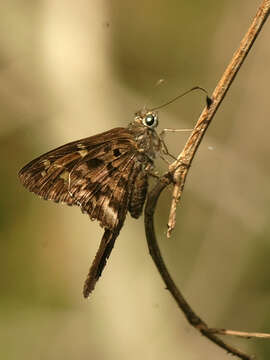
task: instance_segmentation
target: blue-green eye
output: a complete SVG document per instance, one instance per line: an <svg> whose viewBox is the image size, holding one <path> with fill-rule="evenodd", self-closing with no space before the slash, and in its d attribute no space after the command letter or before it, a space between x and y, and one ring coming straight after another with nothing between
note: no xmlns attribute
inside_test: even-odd
<svg viewBox="0 0 270 360"><path fill-rule="evenodd" d="M147 114L143 120L143 124L148 127L153 128L157 126L158 124L158 118L156 114L149 113L151 114Z"/></svg>

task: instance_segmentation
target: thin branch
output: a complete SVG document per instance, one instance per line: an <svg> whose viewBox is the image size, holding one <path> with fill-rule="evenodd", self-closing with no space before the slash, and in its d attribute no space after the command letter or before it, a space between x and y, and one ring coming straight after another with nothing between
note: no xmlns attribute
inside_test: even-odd
<svg viewBox="0 0 270 360"><path fill-rule="evenodd" d="M176 207L182 195L186 179L188 173L195 154L209 125L232 83L235 77L259 33L270 12L270 0L264 0L261 5L249 29L240 44L239 48L236 52L213 93L212 98L213 102L210 109L204 109L185 146L175 162L169 167L169 171L164 175L149 194L145 209L145 228L149 251L165 283L167 288L186 317L189 323L210 340L225 350L241 359L250 360L253 358L232 347L221 340L216 334L240 336L240 332L236 332L231 330L213 329L209 328L205 322L199 318L189 305L177 287L169 273L164 262L156 240L153 217L158 199L164 188L170 184L174 183L173 198L168 226L168 237L175 226L175 217ZM267 337L262 335L257 337Z"/></svg>
<svg viewBox="0 0 270 360"><path fill-rule="evenodd" d="M236 330L222 329L209 328L208 331L211 333L221 335L226 335L233 336L250 339L251 338L257 338L266 339L270 339L270 334L268 333L249 332L237 331Z"/></svg>
<svg viewBox="0 0 270 360"><path fill-rule="evenodd" d="M164 262L156 239L153 218L157 202L160 195L164 188L172 182L172 178L170 173L168 173L163 176L162 181L158 182L154 188L149 194L145 210L145 215L144 215L147 240L149 251L158 270L165 284L167 289L171 294L179 307L183 312L186 318L191 325L199 331L211 341L228 352L244 360L252 360L252 357L227 344L214 334L204 321L195 313L187 302L170 275Z"/></svg>
<svg viewBox="0 0 270 360"><path fill-rule="evenodd" d="M175 187L173 193L173 199L169 219L167 236L170 237L171 233L175 226L176 220L176 206L180 199L183 191L186 178L189 170L184 167L190 167L196 152L209 125L232 83L234 79L250 50L261 29L269 14L270 4L270 0L264 0L259 8L255 17L251 25L242 40L238 49L234 54L230 63L227 67L224 73L214 91L211 98L213 102L210 108L211 109L205 108L199 118L183 150L180 154L177 159L170 167L170 172L174 174Z"/></svg>

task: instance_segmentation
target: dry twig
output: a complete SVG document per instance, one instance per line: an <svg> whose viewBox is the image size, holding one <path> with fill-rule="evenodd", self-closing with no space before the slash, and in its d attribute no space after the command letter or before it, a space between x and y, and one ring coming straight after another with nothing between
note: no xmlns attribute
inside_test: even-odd
<svg viewBox="0 0 270 360"><path fill-rule="evenodd" d="M257 338L266 339L270 339L270 334L268 333L249 332L238 331L234 330L224 329L217 329L211 328L213 329L209 329L208 331L214 334L223 335L228 335L233 336L250 339L251 338Z"/></svg>
<svg viewBox="0 0 270 360"><path fill-rule="evenodd" d="M164 262L157 243L154 228L153 218L156 205L160 194L167 185L174 183L173 198L168 225L168 237L175 226L176 213L176 207L182 195L186 179L188 173L195 154L209 125L232 83L236 75L253 44L269 14L270 10L270 0L263 0L251 25L242 40L230 63L225 71L212 95L212 104L209 109L205 108L202 113L189 138L183 150L180 154L175 162L169 167L169 171L164 175L149 194L145 209L145 226L148 245L150 253L168 289L180 308L184 313L189 323L210 340L228 352L245 360L250 360L253 358L232 347L221 340L217 335L231 335L245 337L270 337L266 334L241 332L222 329L210 329L207 324L198 317L186 301L174 282L169 273Z"/></svg>

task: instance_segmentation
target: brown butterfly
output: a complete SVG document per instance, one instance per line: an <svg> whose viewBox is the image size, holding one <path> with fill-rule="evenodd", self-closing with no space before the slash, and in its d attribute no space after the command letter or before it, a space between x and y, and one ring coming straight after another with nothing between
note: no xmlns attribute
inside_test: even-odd
<svg viewBox="0 0 270 360"><path fill-rule="evenodd" d="M97 135L69 143L47 153L32 161L20 170L19 177L22 183L27 189L48 200L79 206L83 212L88 214L91 219L96 219L105 230L98 251L90 268L83 290L83 294L86 299L93 290L104 268L112 250L116 239L122 227L128 211L132 217L137 218L141 215L148 188L148 179L151 174L156 153L167 153L166 148L161 138L155 131L158 124L158 117L157 112L144 110L135 114L134 120L125 128L116 128Z"/></svg>

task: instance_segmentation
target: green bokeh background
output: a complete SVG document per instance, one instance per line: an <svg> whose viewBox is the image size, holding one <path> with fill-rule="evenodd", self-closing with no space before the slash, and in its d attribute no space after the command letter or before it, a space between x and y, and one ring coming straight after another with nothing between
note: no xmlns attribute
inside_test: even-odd
<svg viewBox="0 0 270 360"><path fill-rule="evenodd" d="M148 253L142 218L137 221L128 217L103 276L91 298L86 301L81 296L82 285L101 238L102 230L77 209L44 201L29 193L19 183L16 172L26 163L42 153L67 142L98 133L117 126L126 126L135 111L146 105L156 106L195 85L204 86L211 93L258 8L260 1L166 1L156 0L136 1L23 1L1 1L0 8L0 152L1 156L0 177L0 262L1 266L0 331L0 358L5 360L134 359L175 359L198 360L227 359L228 355L203 338L189 326L164 287ZM270 231L269 142L270 124L269 96L270 28L267 22L209 129L192 166L181 205L178 210L177 227L171 239L166 239L165 233L171 195L171 188L164 192L158 206L156 224L159 241L165 260L177 283L194 309L211 326L238 330L270 332ZM160 111L160 127L192 128L205 102L203 94L193 93ZM232 343L262 359L270 357L270 341L228 339ZM171 152L177 154L184 144L188 134L169 134L166 141ZM163 86L154 86L159 79L165 79ZM165 164L158 162L158 169L165 169Z"/></svg>

